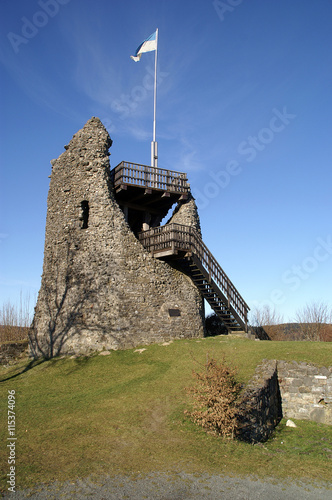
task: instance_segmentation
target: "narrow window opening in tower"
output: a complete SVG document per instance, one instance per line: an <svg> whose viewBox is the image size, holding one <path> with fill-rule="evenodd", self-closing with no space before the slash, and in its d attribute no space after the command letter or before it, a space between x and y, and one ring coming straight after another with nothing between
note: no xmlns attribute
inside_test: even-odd
<svg viewBox="0 0 332 500"><path fill-rule="evenodd" d="M88 228L89 210L89 203L87 200L83 200L81 203L81 214L80 218L81 222L81 228L84 229Z"/></svg>

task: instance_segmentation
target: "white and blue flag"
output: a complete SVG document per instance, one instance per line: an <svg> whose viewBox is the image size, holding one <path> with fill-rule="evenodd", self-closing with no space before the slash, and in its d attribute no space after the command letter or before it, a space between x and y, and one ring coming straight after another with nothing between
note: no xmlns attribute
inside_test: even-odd
<svg viewBox="0 0 332 500"><path fill-rule="evenodd" d="M140 60L142 53L148 52L152 51L157 50L157 29L156 31L140 44L136 51L134 56L130 56L136 63Z"/></svg>

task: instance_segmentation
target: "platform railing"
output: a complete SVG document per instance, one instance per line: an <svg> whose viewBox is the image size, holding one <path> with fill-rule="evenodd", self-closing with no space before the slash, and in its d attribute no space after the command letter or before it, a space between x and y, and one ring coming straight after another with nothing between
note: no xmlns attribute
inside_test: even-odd
<svg viewBox="0 0 332 500"><path fill-rule="evenodd" d="M161 190L167 192L171 192L183 194L187 194L190 190L190 186L187 178L187 174L175 171L137 164L123 161L114 168L111 172L112 179L115 187L123 185L128 185Z"/></svg>
<svg viewBox="0 0 332 500"><path fill-rule="evenodd" d="M222 292L227 299L227 306L231 305L246 325L249 308L248 306L238 291L207 247L196 230L192 227L175 223L171 223L166 225L150 229L139 233L139 240L146 249L154 255L158 256L158 253L162 253L169 249L175 254L180 251L190 252L197 257L209 276L209 282L214 281L217 286Z"/></svg>

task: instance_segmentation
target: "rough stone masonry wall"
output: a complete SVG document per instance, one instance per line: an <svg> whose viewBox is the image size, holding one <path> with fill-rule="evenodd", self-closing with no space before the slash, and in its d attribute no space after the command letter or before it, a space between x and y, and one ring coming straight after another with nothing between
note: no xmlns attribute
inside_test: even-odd
<svg viewBox="0 0 332 500"><path fill-rule="evenodd" d="M153 258L141 245L126 222L123 213L115 200L110 179L109 149L111 141L106 130L98 118L92 118L73 138L58 159L51 162L53 166L49 190L42 280L34 316L31 348L33 355L50 357L62 353L73 353L84 354L92 350L125 348L176 338L203 336L204 331L204 312L203 301L197 289L189 278L166 263ZM169 309L178 310L179 316L170 316Z"/></svg>
<svg viewBox="0 0 332 500"><path fill-rule="evenodd" d="M252 443L266 441L282 417L315 421L324 424L332 425L332 367L328 368L323 367L319 368L309 364L304 363L269 360L264 360L262 364L257 367L254 376L246 387L240 401L238 415L239 430L238 437L243 440Z"/></svg>
<svg viewBox="0 0 332 500"><path fill-rule="evenodd" d="M174 210L172 215L168 223L173 223L185 225L193 227L197 232L200 237L202 237L200 221L196 204L195 200L191 194L190 194L187 200L183 203L179 203Z"/></svg>
<svg viewBox="0 0 332 500"><path fill-rule="evenodd" d="M9 363L23 355L26 350L27 352L28 346L28 341L26 340L24 341L15 342L11 343L8 343L0 345L0 365L5 365Z"/></svg>
<svg viewBox="0 0 332 500"><path fill-rule="evenodd" d="M328 368L323 367L319 368L309 364L292 362L278 361L278 372L279 382L282 399L282 406L284 418L306 419L326 424L332 425L332 367Z"/></svg>
<svg viewBox="0 0 332 500"><path fill-rule="evenodd" d="M266 441L282 417L281 404L281 399L278 382L277 365L276 361L264 360L262 364L257 367L253 377L246 387L241 399L237 418L239 426L238 433L238 438L247 442L253 443Z"/></svg>

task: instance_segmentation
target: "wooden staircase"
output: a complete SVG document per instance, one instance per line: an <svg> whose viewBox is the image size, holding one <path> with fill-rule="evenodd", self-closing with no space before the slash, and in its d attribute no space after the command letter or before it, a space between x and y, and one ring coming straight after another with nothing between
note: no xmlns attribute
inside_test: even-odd
<svg viewBox="0 0 332 500"><path fill-rule="evenodd" d="M170 259L176 259L182 269L192 280L208 303L224 324L229 332L238 331L248 331L247 319L249 308L231 281L206 246L195 229L189 226L171 223L164 226L157 227L139 233L139 239L145 248L157 258Z"/></svg>
<svg viewBox="0 0 332 500"><path fill-rule="evenodd" d="M238 314L226 296L221 291L214 281L213 279L209 280L209 274L194 254L183 262L182 266L187 272L196 286L200 291L202 295L207 301L213 310L221 320L229 332L234 331L247 331L247 321L246 316L243 318Z"/></svg>
<svg viewBox="0 0 332 500"><path fill-rule="evenodd" d="M160 221L167 213L174 203L188 199L190 191L186 173L157 168L128 162L121 162L110 173L116 199L124 213L126 220L145 248L157 258L176 260L181 269L190 277L212 308L225 325L229 332L240 331L248 332L247 317L249 308L231 281L203 242L199 234L193 227L171 223L164 226L159 226ZM152 226L158 226L143 232L139 230L146 224Z"/></svg>

